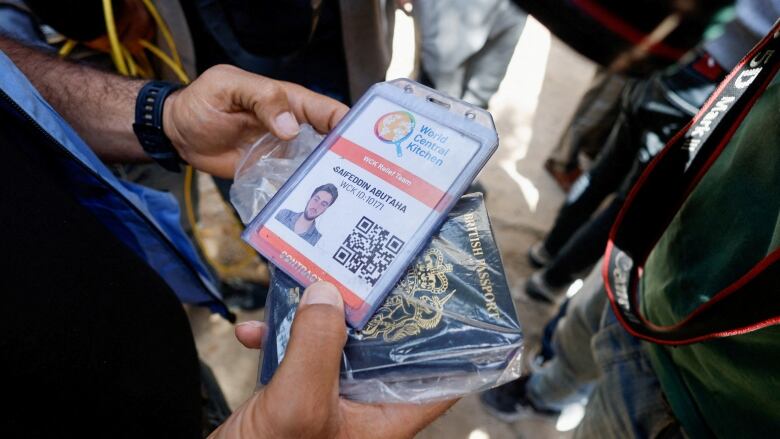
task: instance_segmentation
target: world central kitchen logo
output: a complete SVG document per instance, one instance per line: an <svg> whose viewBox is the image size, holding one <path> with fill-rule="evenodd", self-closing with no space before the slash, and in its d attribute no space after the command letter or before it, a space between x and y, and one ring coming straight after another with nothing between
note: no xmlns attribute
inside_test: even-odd
<svg viewBox="0 0 780 439"><path fill-rule="evenodd" d="M406 145L402 144L411 137L415 130L416 121L411 113L403 111L396 111L381 116L374 125L374 132L377 138L382 142L395 145L397 157L401 157L404 149L438 166L442 166L444 157L448 154L449 148L444 146L449 140L447 136L437 132L428 126L422 125L418 133Z"/></svg>
<svg viewBox="0 0 780 439"><path fill-rule="evenodd" d="M397 111L386 114L379 118L376 123L374 129L375 134L378 139L383 142L396 145L396 150L398 158L402 156L402 148L401 143L410 137L415 127L415 117L410 113L402 111Z"/></svg>

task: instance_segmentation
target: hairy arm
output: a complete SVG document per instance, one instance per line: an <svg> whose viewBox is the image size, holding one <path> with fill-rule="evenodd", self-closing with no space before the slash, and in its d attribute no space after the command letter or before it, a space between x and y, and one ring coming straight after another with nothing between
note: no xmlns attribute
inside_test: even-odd
<svg viewBox="0 0 780 439"><path fill-rule="evenodd" d="M299 133L299 122L309 123L322 134L330 131L349 109L343 104L294 84L273 80L232 67L223 65L210 68L188 86L168 96L163 109L163 129L182 158L197 169L223 177L232 177L236 164L246 150L259 138L269 132L282 139L289 140ZM0 47L26 75L40 92L86 141L102 160L109 162L149 161L132 129L137 95L145 81L129 79L63 60L24 46L0 35Z"/></svg>
<svg viewBox="0 0 780 439"><path fill-rule="evenodd" d="M5 36L0 36L0 48L28 78L42 95L73 127L102 160L109 162L136 162L149 160L131 128L134 121L135 99L145 81L129 79L80 64L60 59L55 56L21 44Z"/></svg>

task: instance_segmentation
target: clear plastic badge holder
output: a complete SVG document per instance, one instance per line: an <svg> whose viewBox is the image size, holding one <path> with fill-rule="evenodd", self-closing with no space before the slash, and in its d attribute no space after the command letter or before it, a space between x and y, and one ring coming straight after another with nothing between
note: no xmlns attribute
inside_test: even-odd
<svg viewBox="0 0 780 439"><path fill-rule="evenodd" d="M243 235L245 240L278 268L306 287L319 279L331 281L339 290L345 300L347 324L359 330L366 324L412 260L445 219L446 215L473 180L497 147L498 139L491 115L484 110L456 100L409 80L397 80L374 85L355 105L303 162L247 227Z"/></svg>
<svg viewBox="0 0 780 439"><path fill-rule="evenodd" d="M268 134L259 139L247 152L239 163L230 192L231 201L244 224L248 224L270 200L279 189L319 144L325 136L318 133L308 124L302 124L300 134L290 141L283 141L272 135Z"/></svg>
<svg viewBox="0 0 780 439"><path fill-rule="evenodd" d="M375 403L422 403L461 396L493 387L519 377L523 337L503 272L503 267L493 238L481 195L469 195L460 200L439 230L416 259L362 332L349 328L341 369L340 393L349 399ZM237 170L230 200L245 222L254 217L323 137L308 126L303 126L300 135L291 142L282 141L270 135L263 137L248 151ZM280 364L289 338L289 331L303 288L282 272L274 269L265 313L270 330L264 350L258 382L266 385ZM482 240L480 254L475 256L472 244L475 231Z"/></svg>

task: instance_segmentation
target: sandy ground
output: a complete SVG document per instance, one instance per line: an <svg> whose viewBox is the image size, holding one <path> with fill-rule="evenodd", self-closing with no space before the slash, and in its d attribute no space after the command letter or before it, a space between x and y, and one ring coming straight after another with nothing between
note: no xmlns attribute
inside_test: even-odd
<svg viewBox="0 0 780 439"><path fill-rule="evenodd" d="M553 221L564 195L542 168L542 163L554 146L594 72L594 66L559 42L534 20L529 19L515 52L506 77L490 105L501 138L499 150L480 175L479 180L487 188L487 204L518 313L526 335L526 352L533 352L538 344L540 329L555 309L550 306L542 306L527 299L523 290L523 284L532 271L526 260L527 248L542 237ZM190 312L192 325L201 356L214 370L232 407L237 407L254 391L259 354L242 348L234 339L232 325L202 310L194 309ZM530 417L514 424L506 424L496 420L483 412L476 396L472 395L462 400L418 436L422 438L484 439L569 437L571 432L559 431L554 420ZM219 252L221 244L214 241L235 228L218 225L228 217L209 180L204 178L201 182L201 211L210 251ZM390 77L407 75L411 65L412 29L408 19L399 16L395 46L396 57L389 73ZM239 320L262 319L262 311L250 313L239 312ZM253 272L257 266L250 266L246 270Z"/></svg>

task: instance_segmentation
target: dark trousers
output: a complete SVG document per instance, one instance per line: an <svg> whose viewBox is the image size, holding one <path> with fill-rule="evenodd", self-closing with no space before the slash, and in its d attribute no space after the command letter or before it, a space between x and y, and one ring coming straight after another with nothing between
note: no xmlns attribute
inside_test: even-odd
<svg viewBox="0 0 780 439"><path fill-rule="evenodd" d="M594 217L578 228L572 237L564 246L558 254L545 269L544 275L546 282L555 287L564 287L573 281L575 277L584 275L587 271L604 253L610 230L623 203L622 199L614 198L607 207L598 212Z"/></svg>
<svg viewBox="0 0 780 439"><path fill-rule="evenodd" d="M590 268L604 252L610 229L628 193L652 158L663 148L665 144L695 113L714 89L717 81L703 76L693 68L695 61L654 75L646 79L635 81L625 88L621 100L620 114L607 139L607 143L591 169L580 177L571 188L569 195L544 243L544 247L554 259L545 267L544 277L549 285L556 288L564 287ZM612 193L616 195L604 208L597 210Z"/></svg>

